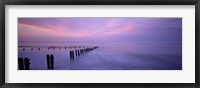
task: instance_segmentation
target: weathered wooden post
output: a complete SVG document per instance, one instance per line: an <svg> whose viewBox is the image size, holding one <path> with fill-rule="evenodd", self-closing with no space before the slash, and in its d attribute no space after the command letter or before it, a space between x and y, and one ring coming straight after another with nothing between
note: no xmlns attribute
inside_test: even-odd
<svg viewBox="0 0 200 88"><path fill-rule="evenodd" d="M82 53L84 54L84 49L82 49Z"/></svg>
<svg viewBox="0 0 200 88"><path fill-rule="evenodd" d="M78 50L77 54L78 52L78 56L80 56L80 51Z"/></svg>
<svg viewBox="0 0 200 88"><path fill-rule="evenodd" d="M30 70L30 64L31 64L29 59L27 58L25 58L24 61L25 66L25 70Z"/></svg>
<svg viewBox="0 0 200 88"><path fill-rule="evenodd" d="M18 58L18 62L19 70L24 70L24 63L23 58Z"/></svg>
<svg viewBox="0 0 200 88"><path fill-rule="evenodd" d="M74 58L74 51L70 51L70 59L73 60Z"/></svg>
<svg viewBox="0 0 200 88"><path fill-rule="evenodd" d="M77 49L76 51L75 49L76 57L78 54Z"/></svg>
<svg viewBox="0 0 200 88"><path fill-rule="evenodd" d="M70 51L70 59L72 59L72 51Z"/></svg>
<svg viewBox="0 0 200 88"><path fill-rule="evenodd" d="M70 59L72 58L71 54L72 55L70 50Z"/></svg>
<svg viewBox="0 0 200 88"><path fill-rule="evenodd" d="M72 57L74 60L74 51L72 51Z"/></svg>
<svg viewBox="0 0 200 88"><path fill-rule="evenodd" d="M51 64L50 69L54 69L54 56L52 55L49 57L51 58L50 61L50 63L51 61L50 66Z"/></svg>
<svg viewBox="0 0 200 88"><path fill-rule="evenodd" d="M84 54L83 51L83 49L81 49L82 54Z"/></svg>
<svg viewBox="0 0 200 88"><path fill-rule="evenodd" d="M47 68L50 69L50 56L48 55L46 55L47 63Z"/></svg>

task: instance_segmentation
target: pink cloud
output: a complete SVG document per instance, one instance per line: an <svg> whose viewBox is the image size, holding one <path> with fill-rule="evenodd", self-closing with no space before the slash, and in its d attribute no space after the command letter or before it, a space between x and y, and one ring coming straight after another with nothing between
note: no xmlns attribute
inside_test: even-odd
<svg viewBox="0 0 200 88"><path fill-rule="evenodd" d="M106 25L99 26L95 25L86 26L86 27L81 30L73 28L72 28L69 26L65 26L65 24L63 23L56 26L49 25L43 26L45 27L33 25L30 24L18 23L19 29L22 28L24 28L28 30L33 31L32 33L28 35L29 34L22 34L24 37L25 35L27 36L31 35L33 37L44 37L51 38L55 37L60 38L76 38L93 37L100 37L104 36L104 37L108 36L123 35L127 35L134 32L129 32L132 31L134 28L135 30L135 25L132 21L131 23L121 22L118 20L112 19L107 22ZM66 22L67 24L67 21Z"/></svg>
<svg viewBox="0 0 200 88"><path fill-rule="evenodd" d="M111 20L106 23L106 27L112 27L116 25L117 21L118 20L113 20L115 19Z"/></svg>
<svg viewBox="0 0 200 88"><path fill-rule="evenodd" d="M134 24L132 23L127 23L127 24L120 26L116 28L117 27L112 28L112 30L104 33L102 33L102 35L115 36L113 35L124 34L129 34L129 31L131 31L135 29Z"/></svg>
<svg viewBox="0 0 200 88"><path fill-rule="evenodd" d="M51 29L43 27L35 26L36 25L24 24L20 23L18 25L20 30L21 29L25 29L30 31L28 32L19 32L21 33L20 36L21 37L28 37L26 38L35 37L50 37L48 38L55 37L67 37L65 38L70 37L88 37L93 36L90 30L84 30L84 32L77 32L69 31L71 30L67 28L62 26L59 26L55 29ZM31 31L39 31L37 32L29 32Z"/></svg>
<svg viewBox="0 0 200 88"><path fill-rule="evenodd" d="M18 23L18 27L24 27L28 29L29 30L33 30L46 31L53 31L53 29L42 27L32 25L28 24Z"/></svg>

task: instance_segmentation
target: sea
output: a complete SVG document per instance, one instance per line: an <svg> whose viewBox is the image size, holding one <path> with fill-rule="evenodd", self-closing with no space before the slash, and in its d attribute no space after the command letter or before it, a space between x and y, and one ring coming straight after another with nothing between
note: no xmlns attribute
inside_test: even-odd
<svg viewBox="0 0 200 88"><path fill-rule="evenodd" d="M128 41L122 42L114 41L116 42L110 41L25 41L21 42L18 42L18 58L29 58L30 60L30 70L182 70L182 42L130 42ZM79 56L75 55L73 61L70 57L70 51L73 51L88 48L92 48L95 47L99 47ZM46 55L53 55L54 57L54 69L48 69L47 66L47 59Z"/></svg>

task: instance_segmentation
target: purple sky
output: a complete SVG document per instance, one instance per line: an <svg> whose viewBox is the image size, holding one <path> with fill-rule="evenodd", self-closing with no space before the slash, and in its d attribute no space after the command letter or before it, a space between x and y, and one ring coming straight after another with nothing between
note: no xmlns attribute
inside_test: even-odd
<svg viewBox="0 0 200 88"><path fill-rule="evenodd" d="M18 37L19 41L133 41L137 42L152 41L182 41L182 18L113 18L107 17L109 18L18 18Z"/></svg>

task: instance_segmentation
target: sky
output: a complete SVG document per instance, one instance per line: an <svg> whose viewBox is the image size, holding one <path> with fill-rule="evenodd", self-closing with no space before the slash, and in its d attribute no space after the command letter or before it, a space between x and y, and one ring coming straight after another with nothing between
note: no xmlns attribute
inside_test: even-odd
<svg viewBox="0 0 200 88"><path fill-rule="evenodd" d="M76 17L72 17L68 18L18 18L18 40L21 41L124 41L143 42L147 41L152 42L158 41L159 42L163 42L168 41L166 42L182 41L182 18L126 18L121 18L117 17L113 18L109 17L104 18L100 17L93 18L91 17L86 18Z"/></svg>

